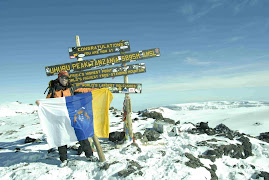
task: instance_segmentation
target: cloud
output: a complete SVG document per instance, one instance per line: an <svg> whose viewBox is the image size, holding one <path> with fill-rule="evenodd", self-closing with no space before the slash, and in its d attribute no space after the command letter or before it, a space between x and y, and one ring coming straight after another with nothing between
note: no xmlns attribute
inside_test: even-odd
<svg viewBox="0 0 269 180"><path fill-rule="evenodd" d="M193 6L194 5L188 4L184 5L181 9L182 10L180 10L183 15L192 15L194 13Z"/></svg>
<svg viewBox="0 0 269 180"><path fill-rule="evenodd" d="M212 62L200 61L194 58L188 57L183 61L187 64L200 66L203 65L201 66L208 65L212 64Z"/></svg>
<svg viewBox="0 0 269 180"><path fill-rule="evenodd" d="M168 83L155 85L152 84L151 87L147 88L147 91L155 91L159 90L164 91L181 91L202 90L210 89L227 88L236 88L257 87L262 87L269 86L266 82L269 82L269 71L264 71L266 72L258 72L250 74L238 74L235 76L228 77L226 76L216 76L200 77L199 79L190 77L186 77L174 78L174 80ZM186 81L182 82L182 80L183 79Z"/></svg>
<svg viewBox="0 0 269 180"><path fill-rule="evenodd" d="M184 50L186 51L180 51L172 52L173 55L182 55L190 53L190 51L188 50Z"/></svg>
<svg viewBox="0 0 269 180"><path fill-rule="evenodd" d="M227 43L231 43L239 41L245 38L241 37L243 36L236 36L231 38L230 38L226 40Z"/></svg>
<svg viewBox="0 0 269 180"><path fill-rule="evenodd" d="M241 11L245 8L249 6L253 6L257 4L258 2L258 0L245 0L243 1L242 1L234 5L234 10L235 14L239 13Z"/></svg>
<svg viewBox="0 0 269 180"><path fill-rule="evenodd" d="M206 1L204 4L206 5L201 6L197 4L186 4L181 7L179 11L182 15L187 16L188 20L191 22L196 20L208 14L209 13L214 9L222 5L222 3L220 1L216 0L208 0L207 4Z"/></svg>

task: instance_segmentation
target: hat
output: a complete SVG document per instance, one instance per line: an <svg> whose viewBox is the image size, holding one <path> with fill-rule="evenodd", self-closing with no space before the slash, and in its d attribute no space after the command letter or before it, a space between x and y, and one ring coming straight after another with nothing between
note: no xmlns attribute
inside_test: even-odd
<svg viewBox="0 0 269 180"><path fill-rule="evenodd" d="M58 78L62 77L60 76L65 76L69 78L69 75L67 71L62 71L58 74Z"/></svg>

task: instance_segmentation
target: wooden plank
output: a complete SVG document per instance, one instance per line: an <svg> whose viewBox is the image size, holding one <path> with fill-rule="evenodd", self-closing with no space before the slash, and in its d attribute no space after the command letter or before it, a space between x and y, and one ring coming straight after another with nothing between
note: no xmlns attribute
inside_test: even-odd
<svg viewBox="0 0 269 180"><path fill-rule="evenodd" d="M69 72L73 72L78 71L90 69L96 67L102 67L110 65L125 63L130 62L147 59L151 58L160 57L160 52L159 48L152 48L154 49L150 49L139 51L128 53L117 55L109 56L104 58L85 60L81 61L77 61L69 63L62 64L50 66L46 66L45 69L47 77L48 76L57 75L60 71L64 70Z"/></svg>
<svg viewBox="0 0 269 180"><path fill-rule="evenodd" d="M69 55L70 59L73 59L79 57L91 56L104 54L113 53L117 53L121 51L122 50L126 51L130 51L130 45L129 41L122 41L118 42L114 42L101 44L91 45L76 47L71 47L67 50L69 50Z"/></svg>
<svg viewBox="0 0 269 180"><path fill-rule="evenodd" d="M120 67L115 67L100 69L85 71L71 73L69 74L70 78L70 83L76 83L88 81L98 79L114 77L119 76L129 75L133 74L142 73L146 72L146 68L144 63L139 63L141 64L135 64L124 67L118 66Z"/></svg>

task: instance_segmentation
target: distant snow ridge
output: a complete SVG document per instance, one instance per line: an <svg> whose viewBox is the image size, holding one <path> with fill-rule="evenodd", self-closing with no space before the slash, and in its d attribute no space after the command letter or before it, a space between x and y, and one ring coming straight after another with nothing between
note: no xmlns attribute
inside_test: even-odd
<svg viewBox="0 0 269 180"><path fill-rule="evenodd" d="M23 104L19 102L12 102L10 103L0 104L0 117L13 116L15 116L25 114L30 114L35 112L39 108L35 105L31 104Z"/></svg>
<svg viewBox="0 0 269 180"><path fill-rule="evenodd" d="M177 111L184 111L199 110L218 109L225 109L240 108L259 107L265 106L269 106L269 102L263 101L215 101L217 102L212 102L194 103L190 103L178 104L166 106L163 106L166 108Z"/></svg>

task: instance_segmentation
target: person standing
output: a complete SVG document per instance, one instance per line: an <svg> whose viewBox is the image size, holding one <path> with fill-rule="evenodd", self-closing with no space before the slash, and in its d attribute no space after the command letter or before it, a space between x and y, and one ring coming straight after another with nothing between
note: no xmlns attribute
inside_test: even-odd
<svg viewBox="0 0 269 180"><path fill-rule="evenodd" d="M81 93L85 93L93 90L95 89L85 88L79 88L71 85L69 79L69 75L67 71L61 71L58 75L57 79L50 82L50 88L46 98L54 98L70 96L75 95ZM86 140L79 141L82 151L84 151L86 156L89 161L95 161L98 159L97 158L93 156L92 148L88 139L84 139ZM62 163L61 166L66 166L68 162L67 159L67 145L62 146L58 147L59 156ZM39 105L39 101L37 99L36 104Z"/></svg>

